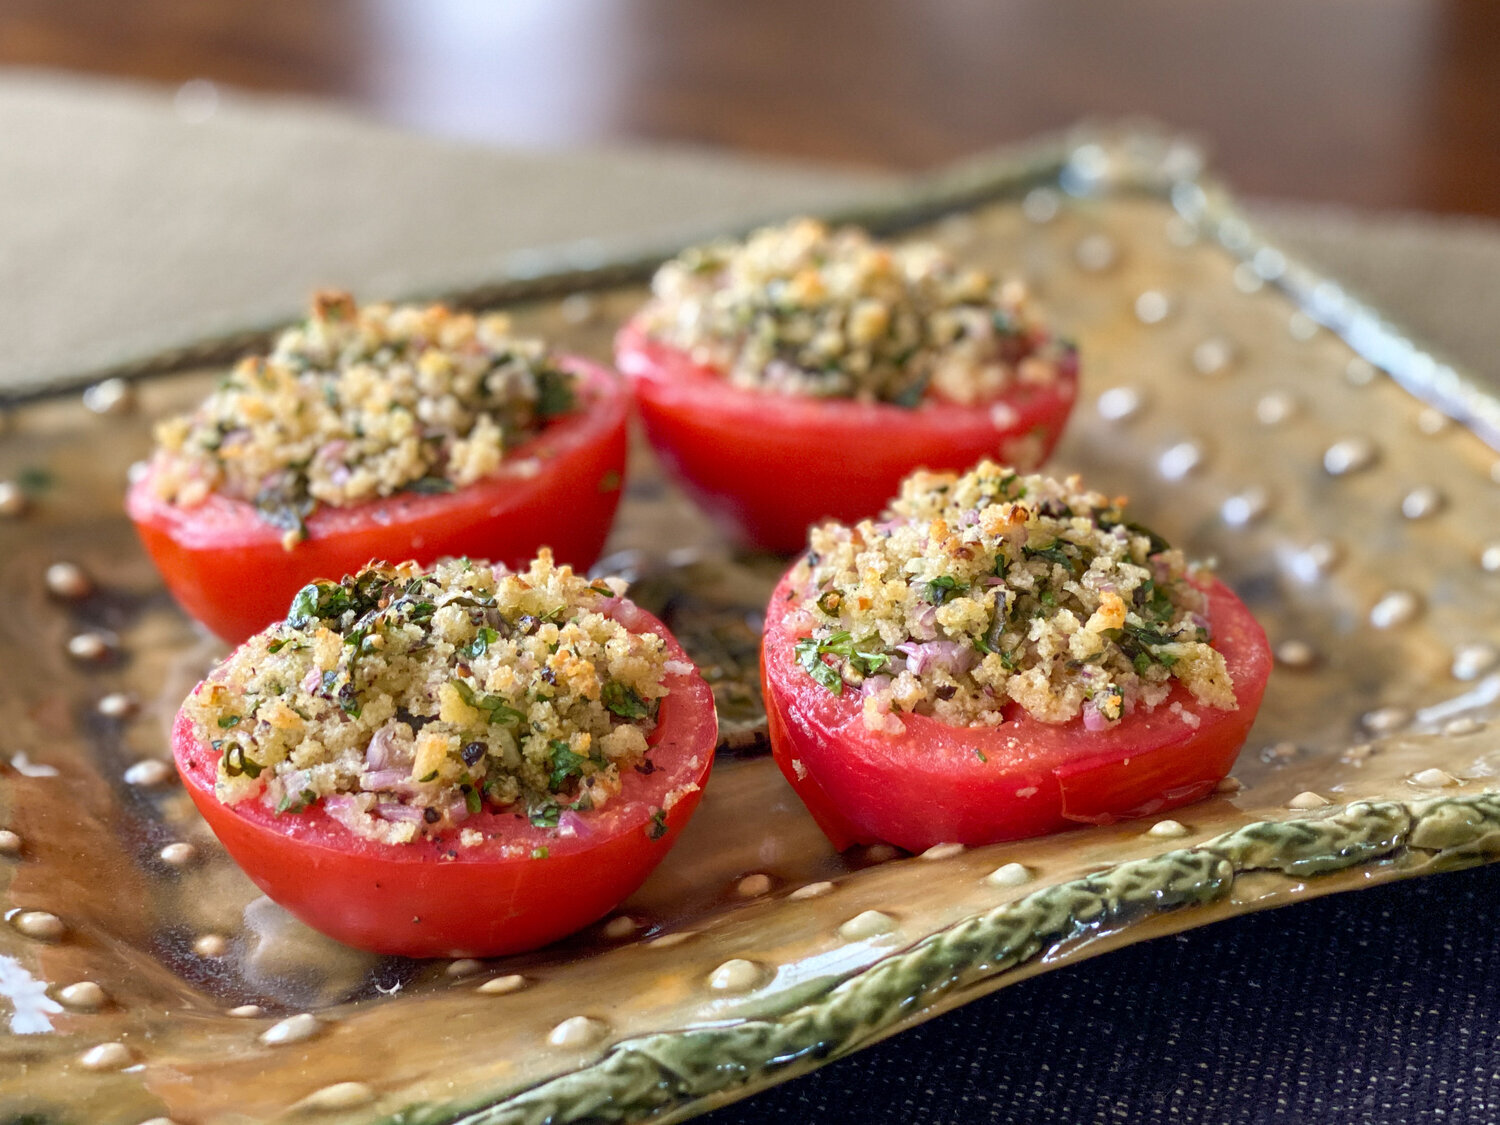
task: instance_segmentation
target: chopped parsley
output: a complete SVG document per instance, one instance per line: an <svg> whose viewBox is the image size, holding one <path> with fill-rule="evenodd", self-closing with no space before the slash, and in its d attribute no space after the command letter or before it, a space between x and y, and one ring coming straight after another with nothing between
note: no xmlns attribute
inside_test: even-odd
<svg viewBox="0 0 1500 1125"><path fill-rule="evenodd" d="M544 421L576 410L577 400L573 385L574 379L570 374L559 369L543 367L536 372L537 392L536 413Z"/></svg>
<svg viewBox="0 0 1500 1125"><path fill-rule="evenodd" d="M238 742L231 742L224 748L222 767L225 774L231 777L243 775L253 780L259 777L263 768L262 764L249 756L244 745Z"/></svg>
<svg viewBox="0 0 1500 1125"><path fill-rule="evenodd" d="M871 637L855 640L847 630L840 630L822 642L813 637L806 637L795 643L794 650L798 662L817 682L835 695L842 694L843 676L839 668L826 662L823 658L827 654L840 658L844 665L861 676L871 676L889 664L890 656L873 648L875 638Z"/></svg>
<svg viewBox="0 0 1500 1125"><path fill-rule="evenodd" d="M926 600L935 606L942 606L968 589L951 575L940 575L926 583Z"/></svg>
<svg viewBox="0 0 1500 1125"><path fill-rule="evenodd" d="M1024 556L1029 559L1040 558L1062 566L1076 576L1080 560L1065 550L1062 541L1055 541L1044 548L1035 548L1028 545L1023 547Z"/></svg>
<svg viewBox="0 0 1500 1125"><path fill-rule="evenodd" d="M464 703L477 710L487 713L489 722L493 724L508 725L523 722L526 718L521 712L512 707L500 696L476 692L472 686L460 679L450 681Z"/></svg>
<svg viewBox="0 0 1500 1125"><path fill-rule="evenodd" d="M495 642L499 637L497 630L488 626L481 626L478 630L474 639L460 650L465 657L470 660L475 660L485 655L489 645Z"/></svg>
<svg viewBox="0 0 1500 1125"><path fill-rule="evenodd" d="M562 808L554 801L544 801L532 805L528 810L528 819L533 826L544 828L556 828L559 824Z"/></svg>
<svg viewBox="0 0 1500 1125"><path fill-rule="evenodd" d="M590 759L573 751L565 741L553 740L550 744L550 769L548 783L549 791L556 793L568 787L571 782L582 778Z"/></svg>
<svg viewBox="0 0 1500 1125"><path fill-rule="evenodd" d="M611 680L606 682L601 690L601 701L610 712L622 718L636 720L648 717L652 710L636 691L616 681Z"/></svg>
<svg viewBox="0 0 1500 1125"><path fill-rule="evenodd" d="M280 814L294 814L302 812L317 799L316 795L311 789L304 789L299 792L285 791L275 807L275 813Z"/></svg>

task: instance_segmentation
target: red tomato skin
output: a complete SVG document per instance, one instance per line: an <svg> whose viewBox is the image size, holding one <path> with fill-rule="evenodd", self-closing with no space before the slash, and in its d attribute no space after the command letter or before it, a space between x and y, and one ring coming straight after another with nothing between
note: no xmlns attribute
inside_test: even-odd
<svg viewBox="0 0 1500 1125"><path fill-rule="evenodd" d="M457 830L411 845L387 845L355 835L316 805L299 814L276 815L257 800L226 806L213 794L219 756L185 712L179 712L172 731L173 757L190 797L229 853L263 892L308 925L346 944L382 954L417 957L505 955L540 948L597 921L637 889L674 843L696 807L712 764L718 728L711 691L696 670L667 676L670 695L661 703L658 725L650 739L652 773L627 772L621 792L600 810L579 816L579 835L564 838L513 813L483 813L470 818L463 826L504 831L504 838L468 847L457 844ZM687 661L680 647L655 617L627 602L612 614L634 631L656 631L666 639L670 659ZM673 790L683 790L665 815L665 832L652 839L652 817ZM532 858L533 848L547 848L545 858ZM503 844L520 850L513 855L500 854Z"/></svg>
<svg viewBox="0 0 1500 1125"><path fill-rule="evenodd" d="M1202 706L1179 684L1153 712L1133 714L1106 731L1086 732L1081 718L1062 724L1043 723L1016 707L998 727L958 728L921 715L902 715L907 733L895 738L865 729L858 696L850 690L837 697L814 682L794 661L795 636L782 624L782 615L797 604L788 575L772 594L761 668L773 757L834 846L841 850L857 843L889 842L914 853L947 841L975 846L1044 834L1081 823L1100 824L1159 813L1202 798L1229 772L1253 722L1272 666L1266 634L1236 595L1216 580L1206 589L1215 647L1225 654L1239 708L1230 712ZM1168 710L1175 701L1200 721L1196 729Z"/></svg>
<svg viewBox="0 0 1500 1125"><path fill-rule="evenodd" d="M829 517L848 523L880 512L913 469L962 470L987 456L1029 471L1045 460L1059 438L1078 392L1076 356L1071 352L1054 387L1018 390L997 402L972 407L928 402L915 409L845 400L819 400L739 389L679 350L652 339L632 321L616 337L616 367L629 378L646 435L670 474L735 542L787 555L805 547L807 526Z"/></svg>
<svg viewBox="0 0 1500 1125"><path fill-rule="evenodd" d="M131 483L125 507L167 587L184 610L232 645L285 615L296 591L315 578L338 579L374 559L431 563L445 556L471 556L522 566L545 544L559 561L584 570L598 558L618 504L625 466L629 399L618 377L596 365L570 358L567 365L583 378L585 405L581 413L558 421L536 437L510 451L496 475L445 495L402 494L346 508L321 506L306 520L309 537L289 551L281 544L282 531L263 521L249 503L213 494L201 505L185 509L157 497L149 474ZM542 468L532 476L519 466L537 462Z"/></svg>

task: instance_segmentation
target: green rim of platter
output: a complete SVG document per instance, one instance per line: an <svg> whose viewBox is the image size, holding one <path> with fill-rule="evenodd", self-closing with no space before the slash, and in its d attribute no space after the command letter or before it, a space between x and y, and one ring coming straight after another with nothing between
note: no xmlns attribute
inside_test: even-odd
<svg viewBox="0 0 1500 1125"><path fill-rule="evenodd" d="M1254 822L1194 846L1119 864L1077 880L1060 883L956 923L849 976L818 982L816 994L795 996L785 1010L752 1020L659 1033L618 1042L594 1063L487 1104L468 1108L412 1107L383 1119L386 1125L561 1125L568 1122L674 1121L734 1097L735 1093L802 1072L855 1050L945 997L1014 970L1093 930L1138 922L1150 916L1225 900L1241 875L1267 871L1302 880L1368 865L1424 861L1423 870L1454 869L1483 862L1500 844L1500 792L1484 793L1417 802L1361 801L1297 819Z"/></svg>

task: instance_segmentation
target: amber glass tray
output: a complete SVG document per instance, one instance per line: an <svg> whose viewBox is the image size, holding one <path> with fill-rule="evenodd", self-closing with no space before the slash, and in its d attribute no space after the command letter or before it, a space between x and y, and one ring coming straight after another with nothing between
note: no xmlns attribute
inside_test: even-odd
<svg viewBox="0 0 1500 1125"><path fill-rule="evenodd" d="M199 397L232 347L222 340L122 367L119 381L10 404L0 445L0 661L0 894L0 1121L205 1125L268 1121L396 1124L678 1120L806 1071L1022 977L1153 936L1334 891L1492 859L1500 845L1496 726L1500 518L1494 397L1343 291L1266 244L1183 146L1151 134L1054 141L916 184L855 217L887 230L921 228L977 262L1023 276L1083 353L1083 398L1055 462L1105 490L1130 494L1141 517L1199 556L1211 556L1267 627L1278 659L1264 708L1228 785L1169 820L1124 823L980 849L832 851L766 757L754 670L760 609L783 560L732 555L639 448L604 569L633 577L638 598L668 618L716 687L725 740L700 813L662 869L614 915L571 940L533 955L490 961L418 962L366 957L313 935L259 896L215 843L170 774L166 732L179 700L221 651L172 606L120 510L127 468L147 451L150 421ZM613 328L641 301L644 261L512 281L454 299L513 308L521 327L604 358Z"/></svg>

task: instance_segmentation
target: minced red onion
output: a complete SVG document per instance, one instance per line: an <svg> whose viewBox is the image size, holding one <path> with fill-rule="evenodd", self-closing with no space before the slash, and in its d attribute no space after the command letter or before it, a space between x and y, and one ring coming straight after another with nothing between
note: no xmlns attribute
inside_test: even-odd
<svg viewBox="0 0 1500 1125"><path fill-rule="evenodd" d="M409 771L400 769L369 770L361 774L360 779L361 788L367 791L400 791L411 788L411 781Z"/></svg>
<svg viewBox="0 0 1500 1125"><path fill-rule="evenodd" d="M937 631L936 608L929 604L924 604L913 613L911 621L911 635L918 641L930 641L936 638Z"/></svg>
<svg viewBox="0 0 1500 1125"><path fill-rule="evenodd" d="M374 770L386 770L392 767L396 748L393 743L394 733L394 726L388 723L373 734L367 748L365 759L368 766Z"/></svg>
<svg viewBox="0 0 1500 1125"><path fill-rule="evenodd" d="M894 647L907 656L907 670L916 676L920 676L929 665L956 675L969 670L976 663L978 654L971 646L952 641L934 641L921 642L902 642Z"/></svg>
<svg viewBox="0 0 1500 1125"><path fill-rule="evenodd" d="M388 821L423 823L425 819L425 812L422 808L398 802L383 802L376 805L373 811L376 816Z"/></svg>
<svg viewBox="0 0 1500 1125"><path fill-rule="evenodd" d="M362 823L366 820L365 814L358 798L349 794L330 794L323 798L322 803L325 814L357 833L365 831Z"/></svg>

